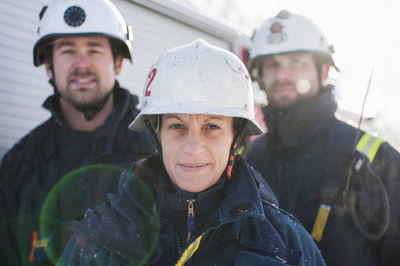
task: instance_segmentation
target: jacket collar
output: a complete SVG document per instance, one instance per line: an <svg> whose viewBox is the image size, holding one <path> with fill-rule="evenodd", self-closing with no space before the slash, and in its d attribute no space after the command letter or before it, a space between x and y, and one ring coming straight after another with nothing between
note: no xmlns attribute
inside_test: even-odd
<svg viewBox="0 0 400 266"><path fill-rule="evenodd" d="M113 110L106 120L105 123L94 131L94 137L97 139L102 139L107 138L102 152L93 151L92 156L100 157L99 156L111 155L113 147L114 139L115 139L119 124L128 110L134 108L138 103L138 97L129 93L127 90L120 87L118 82L116 80L113 90L115 105ZM59 103L58 96L54 95L50 95L44 102L42 106L50 112L52 116L51 121L56 124L50 125L48 134L46 138L52 145L44 145L44 153L46 158L49 158L53 156L57 153L57 145L54 145L56 141L56 130L64 126L61 110Z"/></svg>
<svg viewBox="0 0 400 266"><path fill-rule="evenodd" d="M54 94L50 96L43 102L42 107L49 111L54 119L55 119L56 123L61 126L65 124L64 123L60 105L59 102L59 96ZM119 84L116 80L113 89L113 93L114 97L115 105L114 109L112 113L115 113L115 111L119 105L125 105L124 102L126 102L129 94L127 90L120 88ZM135 95L133 99L135 106L138 104L138 99ZM113 115L111 113L111 115L109 117Z"/></svg>
<svg viewBox="0 0 400 266"><path fill-rule="evenodd" d="M337 104L333 96L330 91L323 90L320 94L315 97L299 103L291 107L283 109L270 106L265 107L263 110L264 116L268 129L268 141L267 146L273 151L278 153L294 151L312 139L318 131L319 132L328 125L334 118L334 114L337 108Z"/></svg>
<svg viewBox="0 0 400 266"><path fill-rule="evenodd" d="M160 186L158 190L161 190L159 204L163 205L170 210L182 211L187 212L187 199L195 199L196 211L196 216L204 218L208 217L207 227L229 222L247 216L252 216L261 218L265 218L260 195L255 181L246 163L242 160L237 160L234 174L229 181L224 173L214 186L204 191L197 193L193 193L181 190L177 190L173 189L164 170L161 173L158 182Z"/></svg>
<svg viewBox="0 0 400 266"><path fill-rule="evenodd" d="M251 216L263 219L265 218L264 211L260 195L257 186L248 166L243 159L236 162L235 172L230 180L226 180L226 184L223 193L222 201L218 208L216 218L217 216L220 223L226 223L247 216Z"/></svg>

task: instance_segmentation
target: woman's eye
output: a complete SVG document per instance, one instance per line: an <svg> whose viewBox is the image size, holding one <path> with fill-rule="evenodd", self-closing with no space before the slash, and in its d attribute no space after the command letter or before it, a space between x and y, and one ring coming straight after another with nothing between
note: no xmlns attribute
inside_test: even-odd
<svg viewBox="0 0 400 266"><path fill-rule="evenodd" d="M182 129L183 127L183 125L179 124L171 124L171 126L170 124L168 128L173 129Z"/></svg>
<svg viewBox="0 0 400 266"><path fill-rule="evenodd" d="M213 124L209 124L208 126L207 124L207 129L213 130L218 129L219 129L219 126Z"/></svg>

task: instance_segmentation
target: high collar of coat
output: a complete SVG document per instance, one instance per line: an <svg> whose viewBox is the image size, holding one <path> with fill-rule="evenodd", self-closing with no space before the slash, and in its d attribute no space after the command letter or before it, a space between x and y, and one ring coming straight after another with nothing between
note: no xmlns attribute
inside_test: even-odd
<svg viewBox="0 0 400 266"><path fill-rule="evenodd" d="M133 101L133 105L136 106L138 103L138 99L136 95L131 95L134 97L129 97L129 92L126 90L121 88L117 80L115 83L113 89L112 88L115 104L114 109L112 113L109 117L113 116L113 114L117 112L114 110L122 108L122 104L125 106L127 101L129 100ZM43 102L42 107L49 111L56 122L60 126L64 125L62 113L59 101L59 97L56 93L50 96ZM106 119L109 120L111 119Z"/></svg>
<svg viewBox="0 0 400 266"><path fill-rule="evenodd" d="M115 101L115 105L113 110L106 120L104 124L99 127L94 131L95 135L100 137L103 136L107 137L107 143L104 147L104 150L98 154L99 157L111 154L116 135L119 125L129 108L134 108L138 103L138 97L129 93L127 90L120 87L118 82L116 81L113 88L113 92ZM44 102L42 106L50 112L52 116L51 120L55 127L51 127L51 131L45 141L50 144L43 145L44 155L47 159L53 156L57 153L57 145L54 145L54 140L56 133L56 129L71 130L64 127L64 124L59 103L58 96L54 95L50 95Z"/></svg>
<svg viewBox="0 0 400 266"><path fill-rule="evenodd" d="M187 211L187 199L195 199L196 212L200 215L208 217L208 222L212 224L218 224L231 221L243 216L252 216L264 219L264 213L260 195L256 183L250 170L244 160L240 159L235 162L235 170L231 179L228 180L225 172L216 183L216 184L208 189L201 192L195 193L173 188L165 171L161 170L156 186L156 193L157 197L161 198L160 203L167 208L177 211L180 210Z"/></svg>
<svg viewBox="0 0 400 266"><path fill-rule="evenodd" d="M334 117L334 114L337 108L337 104L331 92L326 90L324 90L315 97L308 99L288 108L276 108L272 106L268 106L263 109L264 117L267 124L268 132L268 148L277 153L286 153L297 149L313 139L313 137L330 123Z"/></svg>

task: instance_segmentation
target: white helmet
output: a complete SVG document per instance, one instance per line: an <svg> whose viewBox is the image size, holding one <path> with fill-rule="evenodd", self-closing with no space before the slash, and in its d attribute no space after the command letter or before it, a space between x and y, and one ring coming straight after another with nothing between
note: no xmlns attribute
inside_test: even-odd
<svg viewBox="0 0 400 266"><path fill-rule="evenodd" d="M327 56L330 60L333 66L335 66L332 56L334 52L333 46L329 42L321 30L309 19L301 15L291 13L286 10L281 10L279 14L265 21L259 29L257 29L254 35L250 52L250 68L252 71L258 59L268 55L285 53L299 51L306 51L318 53Z"/></svg>
<svg viewBox="0 0 400 266"><path fill-rule="evenodd" d="M141 112L129 126L131 130L142 131L147 129L144 120L145 115L155 129L157 115L171 113L200 114L210 114L248 119L247 132L251 134L260 134L264 132L254 119L254 104L252 83L249 75L243 63L231 52L211 45L203 40L197 40L189 44L165 52L150 69L145 85Z"/></svg>
<svg viewBox="0 0 400 266"><path fill-rule="evenodd" d="M33 50L34 61L34 65L38 66L45 62L45 49L47 49L47 41L53 37L84 35L92 35L90 34L102 35L113 38L118 41L122 42L123 55L132 62L132 46L131 42L133 38L131 26L127 26L121 14L110 0L54 0L50 5L44 6L39 15L40 23L38 30L38 38Z"/></svg>

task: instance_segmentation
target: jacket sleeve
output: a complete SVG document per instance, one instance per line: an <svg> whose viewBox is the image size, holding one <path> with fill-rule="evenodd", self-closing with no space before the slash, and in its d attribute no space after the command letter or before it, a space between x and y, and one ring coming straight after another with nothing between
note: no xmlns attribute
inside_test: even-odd
<svg viewBox="0 0 400 266"><path fill-rule="evenodd" d="M289 246L295 249L301 250L302 252L301 261L301 265L326 265L320 251L312 239L309 234L299 222L289 222L289 226L286 227L286 240Z"/></svg>
<svg viewBox="0 0 400 266"><path fill-rule="evenodd" d="M21 263L18 253L17 248L16 238L15 234L16 230L15 226L17 217L18 203L16 197L15 185L16 179L14 176L15 160L17 159L14 155L13 148L4 157L0 169L0 240L0 265L16 265Z"/></svg>
<svg viewBox="0 0 400 266"><path fill-rule="evenodd" d="M94 265L102 265L106 266L121 265L135 265L124 260L116 254L98 245L93 242L78 235L79 234L74 234L71 238L64 250L56 265L60 266L67 265L85 266Z"/></svg>
<svg viewBox="0 0 400 266"><path fill-rule="evenodd" d="M82 220L73 222L72 227L74 234L64 250L58 262L58 265L133 265L142 264L150 258L157 242L160 225L154 200L145 186L136 178L132 178L122 173L120 184L120 196L108 194L108 200L101 205L87 210L85 216Z"/></svg>
<svg viewBox="0 0 400 266"><path fill-rule="evenodd" d="M12 216L16 215L17 204L15 194L15 183L18 179L15 175L15 167L17 158L16 158L14 149L7 152L3 159L2 163L0 167L0 221L4 221ZM16 211L13 213L12 211Z"/></svg>
<svg viewBox="0 0 400 266"><path fill-rule="evenodd" d="M380 261L379 265L393 265L393 262L400 262L400 240L399 242L400 234L400 210L399 206L400 198L400 153L387 143L383 143L380 147L377 153L376 157L371 166L373 170L382 180L386 188L388 195L390 207L389 215L390 214L389 226L383 238L379 240L379 255Z"/></svg>
<svg viewBox="0 0 400 266"><path fill-rule="evenodd" d="M301 251L300 265L307 266L309 265L322 266L326 265L324 260L318 248L313 240L309 234L295 217L285 211L273 206L269 208L264 208L266 216L275 225L276 229L279 233L283 241L289 249Z"/></svg>

